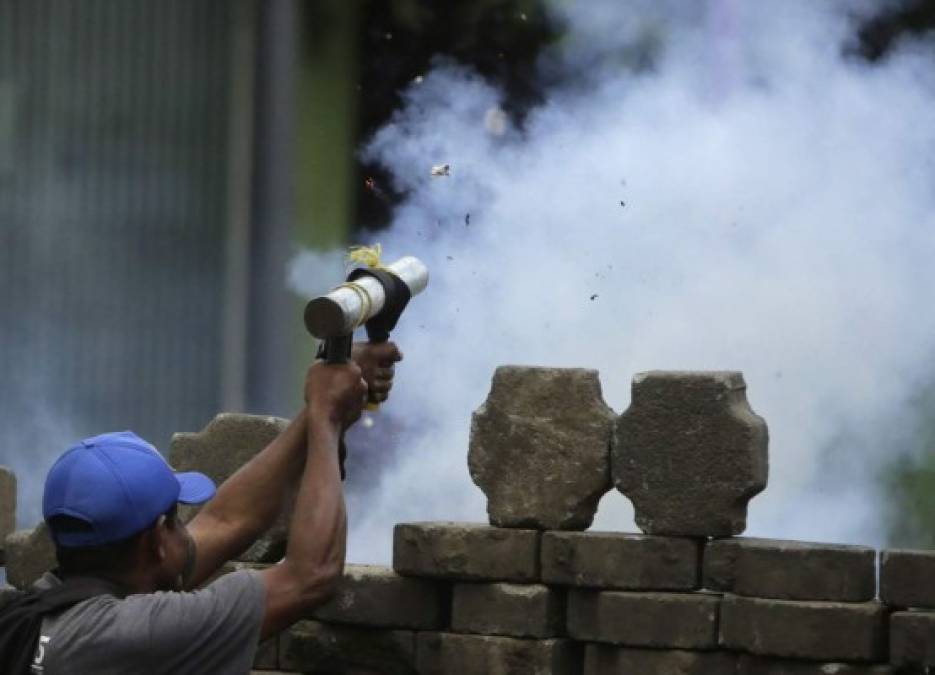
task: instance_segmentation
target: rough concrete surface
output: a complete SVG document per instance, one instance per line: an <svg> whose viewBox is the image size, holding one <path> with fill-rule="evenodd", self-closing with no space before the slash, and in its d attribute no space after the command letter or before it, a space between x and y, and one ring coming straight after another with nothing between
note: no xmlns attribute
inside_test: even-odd
<svg viewBox="0 0 935 675"><path fill-rule="evenodd" d="M749 408L745 395L746 385L740 372L676 372L654 371L635 375L633 380L631 405L618 419L613 438L612 463L615 485L634 505L637 525L647 534L659 534L714 537L740 534L745 529L747 502L766 487L768 466L766 422Z"/></svg>
<svg viewBox="0 0 935 675"><path fill-rule="evenodd" d="M869 665L846 663L829 663L785 660L781 660L745 655L739 655L736 675L892 675L893 671L891 667L883 664Z"/></svg>
<svg viewBox="0 0 935 675"><path fill-rule="evenodd" d="M915 667L919 668L935 666L935 612L908 611L894 612L890 617L890 663L899 668Z"/></svg>
<svg viewBox="0 0 935 675"><path fill-rule="evenodd" d="M707 652L676 650L644 649L597 644L588 644L585 649L584 675L736 675L736 655L724 652Z"/></svg>
<svg viewBox="0 0 935 675"><path fill-rule="evenodd" d="M568 640L556 639L534 640L500 637L425 632L417 635L417 662L419 675L579 675L581 671L582 648Z"/></svg>
<svg viewBox="0 0 935 675"><path fill-rule="evenodd" d="M880 557L880 599L887 604L896 607L935 608L935 551L899 549L883 550Z"/></svg>
<svg viewBox="0 0 935 675"><path fill-rule="evenodd" d="M453 588L451 628L455 632L520 637L545 638L561 636L565 629L564 595L563 591L536 584L478 583L458 583Z"/></svg>
<svg viewBox="0 0 935 675"><path fill-rule="evenodd" d="M867 547L752 538L713 539L704 547L703 586L708 589L754 597L796 600L818 600L852 602L872 601L876 594L876 552Z"/></svg>
<svg viewBox="0 0 935 675"><path fill-rule="evenodd" d="M253 667L259 669L276 669L279 665L279 640L276 635L260 643L255 656Z"/></svg>
<svg viewBox="0 0 935 675"><path fill-rule="evenodd" d="M4 564L5 556L4 542L7 536L15 531L16 521L17 495L17 486L16 477L13 471L4 466L0 466L0 565Z"/></svg>
<svg viewBox="0 0 935 675"><path fill-rule="evenodd" d="M403 628L427 630L441 628L447 620L449 597L447 588L433 581L400 576L388 567L361 565L346 565L344 576L334 596L326 603L312 610L308 617L321 621L392 628Z"/></svg>
<svg viewBox="0 0 935 675"><path fill-rule="evenodd" d="M399 574L459 580L533 582L539 580L539 552L540 532L532 530L493 528L483 524L463 523L428 522L397 524L394 529L393 567Z"/></svg>
<svg viewBox="0 0 935 675"><path fill-rule="evenodd" d="M346 626L328 625L313 621L301 621L280 635L279 656L281 670L317 675L416 675L415 664L415 633L409 631L387 630Z"/></svg>
<svg viewBox="0 0 935 675"><path fill-rule="evenodd" d="M844 603L793 601L749 598L726 594L721 606L720 641L723 647L765 656L806 659L818 661L880 661L886 659L886 608L878 602Z"/></svg>
<svg viewBox="0 0 935 675"><path fill-rule="evenodd" d="M496 369L488 398L472 417L469 455L470 476L487 497L490 522L494 526L540 529L584 530L591 524L600 498L611 488L609 450L614 413L603 400L597 370L503 366Z"/></svg>
<svg viewBox="0 0 935 675"><path fill-rule="evenodd" d="M169 463L178 471L199 471L209 476L219 485L264 448L288 426L288 420L275 417L228 413L220 413L201 432L181 432L173 435L170 446ZM239 556L240 560L255 562L275 562L283 558L294 494L287 501L287 506L272 527L247 551ZM188 506L182 516L187 520L191 518L197 509Z"/></svg>
<svg viewBox="0 0 935 675"><path fill-rule="evenodd" d="M9 535L6 539L6 571L8 583L19 589L28 589L40 577L46 572L56 568L55 548L45 523L40 523L37 527L31 530L20 530Z"/></svg>
<svg viewBox="0 0 935 675"><path fill-rule="evenodd" d="M637 647L695 649L714 649L717 645L718 610L721 600L719 596L701 593L687 594L646 592L596 591L571 589L568 596L567 627L569 636L578 640L604 642Z"/></svg>
<svg viewBox="0 0 935 675"><path fill-rule="evenodd" d="M542 578L545 583L553 584L614 589L647 590L690 590L699 587L698 573L700 556L700 543L694 539L591 531L582 533L574 532L543 532L541 556Z"/></svg>

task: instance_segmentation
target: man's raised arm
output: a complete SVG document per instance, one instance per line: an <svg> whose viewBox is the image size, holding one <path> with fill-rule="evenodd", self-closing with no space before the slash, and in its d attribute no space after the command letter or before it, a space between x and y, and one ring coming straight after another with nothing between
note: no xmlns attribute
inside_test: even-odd
<svg viewBox="0 0 935 675"><path fill-rule="evenodd" d="M195 548L192 568L185 581L185 588L193 588L204 582L224 564L248 548L264 532L268 529L285 506L305 468L310 429L308 423L313 405L309 405L300 412L285 431L220 486L216 495L187 526ZM355 345L354 358L359 364L367 382L372 400L385 400L392 386L393 363L403 357L393 342L374 345L362 344ZM316 405L316 400L310 399L306 390L306 401Z"/></svg>

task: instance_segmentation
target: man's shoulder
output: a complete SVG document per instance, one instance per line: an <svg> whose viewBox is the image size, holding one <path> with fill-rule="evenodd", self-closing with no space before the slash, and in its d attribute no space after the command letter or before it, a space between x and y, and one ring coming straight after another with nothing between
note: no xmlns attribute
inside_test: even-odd
<svg viewBox="0 0 935 675"><path fill-rule="evenodd" d="M263 591L263 582L253 570L243 570L225 574L202 588L190 591L157 591L149 593L137 593L119 597L112 595L100 595L82 601L51 618L60 624L69 623L79 624L92 623L97 632L107 628L113 628L123 632L132 632L136 629L151 631L154 623L165 623L167 628L172 628L178 621L190 619L186 614L191 612L207 614L216 610L218 606L237 603L237 599L257 595ZM107 620L108 616L114 617L112 622Z"/></svg>
<svg viewBox="0 0 935 675"><path fill-rule="evenodd" d="M188 592L164 591L129 595L124 598L101 596L88 599L56 615L46 617L42 625L42 635L49 639L57 663L68 663L72 658L84 663L105 655L134 663L153 658L170 658L174 655L190 654L200 642L211 640L228 645L215 644L214 649L235 650L229 640L242 641L238 649L256 648L242 642L246 637L257 638L262 617L263 581L256 572L245 570L224 575L204 588Z"/></svg>

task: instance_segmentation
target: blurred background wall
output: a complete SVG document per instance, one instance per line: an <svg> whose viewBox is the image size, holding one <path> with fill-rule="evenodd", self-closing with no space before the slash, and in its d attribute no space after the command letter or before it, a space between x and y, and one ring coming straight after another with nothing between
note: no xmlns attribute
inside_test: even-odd
<svg viewBox="0 0 935 675"><path fill-rule="evenodd" d="M57 455L77 439L109 429L133 429L164 449L173 431L199 429L221 409L288 415L298 406L303 368L314 348L301 326L302 300L286 290L286 266L298 247L327 248L345 246L358 221L371 230L386 226L395 194L385 186L377 194L363 188L365 171L354 154L359 140L388 119L398 102L397 90L425 69L435 53L460 51L507 74L504 46L513 40L514 62L528 65L547 32L541 22L516 41L515 12L539 2L368 2L273 0L0 0L0 461L21 475L21 525L37 520L41 477Z"/></svg>
<svg viewBox="0 0 935 675"><path fill-rule="evenodd" d="M469 66L505 92L504 110L520 122L548 84L534 74L542 48L561 40L561 27L551 22L540 0L0 0L0 461L21 475L21 526L37 521L42 477L53 458L76 439L106 430L130 428L165 449L172 431L200 429L219 409L290 415L299 402L302 370L314 348L301 326L302 300L286 290L286 268L298 248L327 249L376 236L401 198L381 168L361 162L355 151L400 108L400 91L443 57ZM915 543L935 543L935 462L929 453L916 464L895 464L886 479L907 516L893 525L894 539ZM929 32L935 24L935 2L882 2L879 15L858 30L860 58L882 59L901 36ZM927 420L933 396L920 393L918 419ZM931 443L933 424L922 424L916 442Z"/></svg>

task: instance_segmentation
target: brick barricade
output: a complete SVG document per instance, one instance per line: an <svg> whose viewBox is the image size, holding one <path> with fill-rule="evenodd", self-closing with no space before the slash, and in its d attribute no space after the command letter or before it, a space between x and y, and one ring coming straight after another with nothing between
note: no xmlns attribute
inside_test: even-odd
<svg viewBox="0 0 935 675"><path fill-rule="evenodd" d="M350 564L334 597L286 631L258 646L255 672L368 675L880 675L927 672L935 666L935 551L884 550L878 563L871 548L728 536L744 530L747 501L766 485L768 436L765 422L749 409L741 373L646 373L635 379L632 409L616 418L603 402L595 371L514 368L500 371L499 388L475 418L472 459L473 477L486 490L491 523L420 522L395 525L392 568ZM207 470L220 480L261 449L286 423L273 418L221 415L201 433L176 435L172 457L186 469ZM9 583L23 589L54 564L52 544L43 527L10 534L0 551L6 553ZM611 480L636 503L636 520L644 534L582 531ZM256 547L224 572L245 564L276 563L285 548L286 512ZM14 478L0 470L0 537L9 529L15 505ZM16 593L3 586L0 602Z"/></svg>

